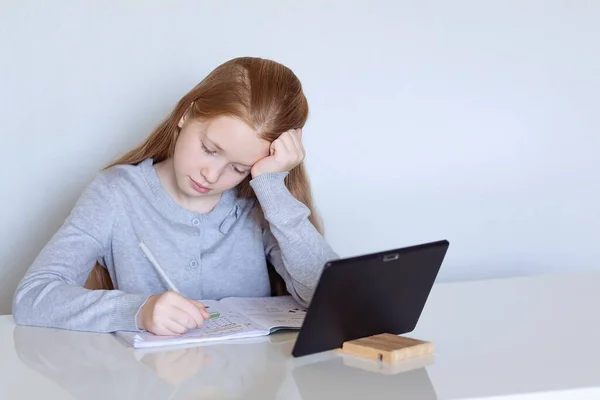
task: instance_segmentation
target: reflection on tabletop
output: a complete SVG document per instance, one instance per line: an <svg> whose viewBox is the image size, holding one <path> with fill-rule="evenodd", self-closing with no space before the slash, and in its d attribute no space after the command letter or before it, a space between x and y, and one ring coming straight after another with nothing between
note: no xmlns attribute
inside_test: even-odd
<svg viewBox="0 0 600 400"><path fill-rule="evenodd" d="M367 399L371 398L386 399L436 400L437 396L427 371L427 366L435 362L434 354L394 364L386 364L378 361L362 359L355 356L339 353L334 357L292 368L292 375L301 399L306 400L329 398L358 399Z"/></svg>
<svg viewBox="0 0 600 400"><path fill-rule="evenodd" d="M71 331L17 326L13 335L16 352L25 365L55 382L77 399L138 399L231 398L275 398L275 393L269 393L268 390L278 391L286 371L280 367L287 356L276 349L286 344L271 343L268 338L261 341L248 341L244 344L223 344L183 348L157 349L138 351L125 345L113 335L76 332Z"/></svg>
<svg viewBox="0 0 600 400"><path fill-rule="evenodd" d="M336 394L349 399L358 398L363 399L377 390L377 398L435 400L436 396L425 367L433 362L433 358L425 358L396 366L383 368L380 363L337 353L316 355L295 359L290 356L296 335L284 333L261 338L202 345L136 350L127 346L113 335L16 326L13 335L14 345L19 358L26 366L54 382L77 399L213 399L217 398L270 399L318 399Z"/></svg>

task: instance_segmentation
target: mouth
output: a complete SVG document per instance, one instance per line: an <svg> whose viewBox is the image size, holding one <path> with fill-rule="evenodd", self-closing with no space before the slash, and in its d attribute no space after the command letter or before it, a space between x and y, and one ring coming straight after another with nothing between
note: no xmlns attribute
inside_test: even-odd
<svg viewBox="0 0 600 400"><path fill-rule="evenodd" d="M204 194L209 192L213 189L211 189L200 184L192 178L190 176L191 185L192 189L193 189L198 192Z"/></svg>

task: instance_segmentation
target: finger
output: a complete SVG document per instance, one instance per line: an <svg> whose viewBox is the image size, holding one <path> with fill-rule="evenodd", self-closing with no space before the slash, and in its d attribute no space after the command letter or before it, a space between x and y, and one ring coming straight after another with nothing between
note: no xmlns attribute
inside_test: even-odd
<svg viewBox="0 0 600 400"><path fill-rule="evenodd" d="M282 134L278 139L273 142L271 147L273 151L272 155L278 155L280 156L288 153L289 151L284 141L284 138Z"/></svg>
<svg viewBox="0 0 600 400"><path fill-rule="evenodd" d="M292 131L288 131L286 132L280 136L280 139L285 146L286 149L288 153L293 153L295 150L295 146L294 141L292 135Z"/></svg>
<svg viewBox="0 0 600 400"><path fill-rule="evenodd" d="M289 155L290 157L290 161L293 161L296 165L300 163L304 158L305 154L304 149L300 140L295 130L291 130L287 136L287 142L290 147L290 151Z"/></svg>
<svg viewBox="0 0 600 400"><path fill-rule="evenodd" d="M206 308L201 302L189 299L189 303L198 311L201 316L203 320L210 318L210 314L206 309Z"/></svg>
<svg viewBox="0 0 600 400"><path fill-rule="evenodd" d="M292 139L296 150L299 155L303 158L305 155L305 150L302 144L300 135L297 132L300 130L298 130L294 133L292 133L291 136Z"/></svg>
<svg viewBox="0 0 600 400"><path fill-rule="evenodd" d="M184 327L189 330L192 329L196 329L198 326L197 321L188 313L174 306L169 312L168 318L176 322Z"/></svg>
<svg viewBox="0 0 600 400"><path fill-rule="evenodd" d="M164 328L169 331L174 335L178 335L186 333L189 329L187 328L175 320L171 319L168 319L164 324Z"/></svg>
<svg viewBox="0 0 600 400"><path fill-rule="evenodd" d="M197 308L200 312L203 318L206 319L210 318L210 314L206 309L204 305L200 302L196 301L192 301L192 304L197 307Z"/></svg>
<svg viewBox="0 0 600 400"><path fill-rule="evenodd" d="M201 312L196 305L194 301L184 298L174 306L183 314L178 314L178 317L183 319L181 321L178 319L178 323L179 322L190 329L197 329L203 324L204 318Z"/></svg>

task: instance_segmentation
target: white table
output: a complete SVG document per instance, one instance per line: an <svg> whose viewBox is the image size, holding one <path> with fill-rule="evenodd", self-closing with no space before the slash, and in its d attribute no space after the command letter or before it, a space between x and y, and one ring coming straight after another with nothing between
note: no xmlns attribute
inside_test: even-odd
<svg viewBox="0 0 600 400"><path fill-rule="evenodd" d="M600 399L600 284L600 272L440 284L435 286L416 330L410 336L433 341L436 346L435 356L416 360L391 369L381 368L380 364L331 352L295 359L290 356L295 336L286 332L249 343L227 343L183 349L165 349L146 354L130 349L109 334L94 334L15 326L11 316L0 316L0 399L36 398L53 399L184 399L192 398L301 399L341 398L374 400L379 398L408 399Z"/></svg>

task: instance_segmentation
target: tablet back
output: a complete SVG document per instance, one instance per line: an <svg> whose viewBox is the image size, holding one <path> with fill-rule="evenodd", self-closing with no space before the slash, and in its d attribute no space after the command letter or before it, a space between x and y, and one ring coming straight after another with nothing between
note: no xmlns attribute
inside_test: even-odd
<svg viewBox="0 0 600 400"><path fill-rule="evenodd" d="M415 328L447 251L450 242L443 240L414 246L360 256L336 260L328 263L324 269L292 352L295 357L340 348L344 342L381 333L404 334L411 331Z"/></svg>

